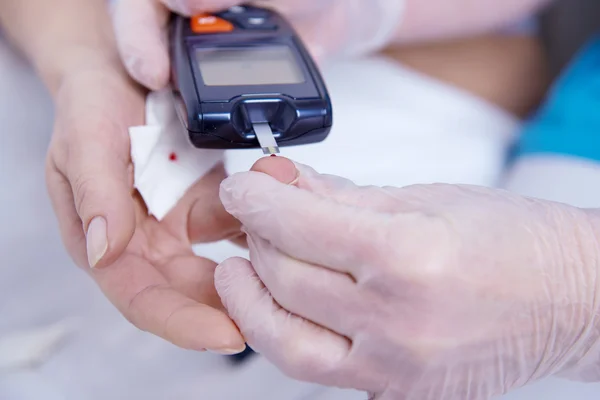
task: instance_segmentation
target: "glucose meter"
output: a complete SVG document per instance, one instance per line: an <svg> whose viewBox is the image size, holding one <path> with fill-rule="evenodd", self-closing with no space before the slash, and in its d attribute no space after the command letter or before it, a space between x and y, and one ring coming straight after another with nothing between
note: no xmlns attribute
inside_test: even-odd
<svg viewBox="0 0 600 400"><path fill-rule="evenodd" d="M250 6L238 6L219 13L198 15L191 18L176 16L172 19L171 36L172 83L179 116L188 132L191 143L198 148L228 149L261 148L267 154L279 153L279 147L315 143L325 140L331 129L333 120L330 96L316 64L294 30L281 15L271 10Z"/></svg>

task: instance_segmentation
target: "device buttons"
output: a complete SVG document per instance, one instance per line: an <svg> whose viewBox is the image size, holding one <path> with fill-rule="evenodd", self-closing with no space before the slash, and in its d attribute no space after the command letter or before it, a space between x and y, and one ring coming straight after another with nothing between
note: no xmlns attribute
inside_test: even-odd
<svg viewBox="0 0 600 400"><path fill-rule="evenodd" d="M227 10L231 13L236 14L242 14L246 12L246 7L238 5L239 6L234 6L228 9L230 10Z"/></svg>
<svg viewBox="0 0 600 400"><path fill-rule="evenodd" d="M269 18L261 16L248 16L249 17L235 19L236 21L242 28L252 30L273 30L277 29L277 25L270 20Z"/></svg>
<svg viewBox="0 0 600 400"><path fill-rule="evenodd" d="M222 33L231 32L235 29L234 25L230 22L222 18L213 15L207 14L202 14L191 17L191 28L194 33L203 34Z"/></svg>
<svg viewBox="0 0 600 400"><path fill-rule="evenodd" d="M268 17L270 13L267 10L249 6L233 6L223 13L226 18L230 17L234 18L242 16L249 16Z"/></svg>

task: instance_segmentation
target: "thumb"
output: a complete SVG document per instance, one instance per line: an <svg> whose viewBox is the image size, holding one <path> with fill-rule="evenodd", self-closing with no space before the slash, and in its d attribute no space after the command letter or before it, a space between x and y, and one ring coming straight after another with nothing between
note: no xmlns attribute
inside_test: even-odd
<svg viewBox="0 0 600 400"><path fill-rule="evenodd" d="M364 187L358 186L351 180L338 176L319 173L309 166L294 162L282 157L268 157L261 159L252 166L251 171L264 173L283 183L296 186L300 189L314 193L346 205L376 210L382 212L393 212L397 210L399 200L395 188L383 188L372 186Z"/></svg>
<svg viewBox="0 0 600 400"><path fill-rule="evenodd" d="M278 181L285 184L291 185L295 185L298 183L300 176L300 172L295 163L288 159L283 157L265 157L256 162L251 169L251 171L263 173L269 175Z"/></svg>
<svg viewBox="0 0 600 400"><path fill-rule="evenodd" d="M82 141L74 140L73 146L69 148L70 155L66 169L66 176L71 186L75 210L82 223L86 241L86 250L89 267L100 267L112 264L117 260L128 245L135 230L135 210L132 195L133 190L130 177L131 170L126 159L111 151L116 146L105 143L98 139L90 139ZM103 135L106 139L110 139L111 135ZM129 147L124 143L124 149Z"/></svg>
<svg viewBox="0 0 600 400"><path fill-rule="evenodd" d="M163 88L169 83L170 73L170 62L168 48L168 24L171 11L188 16L195 13L220 10L241 3L239 0L122 0L116 3L113 14L114 25L119 51L124 64L130 75L141 84L152 90L159 90Z"/></svg>
<svg viewBox="0 0 600 400"><path fill-rule="evenodd" d="M358 188L353 182L344 178L332 175L320 174L311 167L295 162L283 157L266 157L257 161L250 170L253 172L260 172L268 175L280 182L329 197L335 197L336 193L342 191L352 191Z"/></svg>
<svg viewBox="0 0 600 400"><path fill-rule="evenodd" d="M119 51L124 64L130 75L141 84L152 90L160 90L168 84L170 75L170 62L168 52L168 24L170 12L165 5L156 0L123 0L117 2L114 9L113 20Z"/></svg>

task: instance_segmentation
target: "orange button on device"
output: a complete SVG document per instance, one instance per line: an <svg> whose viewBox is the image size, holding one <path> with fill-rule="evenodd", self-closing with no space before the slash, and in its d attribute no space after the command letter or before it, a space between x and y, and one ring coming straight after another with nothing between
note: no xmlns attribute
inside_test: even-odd
<svg viewBox="0 0 600 400"><path fill-rule="evenodd" d="M201 14L195 16L191 18L191 28L194 33L205 34L217 33L230 32L234 30L234 25L230 22L224 19L208 14Z"/></svg>

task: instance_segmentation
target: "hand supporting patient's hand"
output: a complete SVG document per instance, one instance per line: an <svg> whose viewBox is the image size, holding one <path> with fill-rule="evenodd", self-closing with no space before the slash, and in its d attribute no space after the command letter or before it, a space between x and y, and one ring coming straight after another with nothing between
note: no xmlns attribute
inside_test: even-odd
<svg viewBox="0 0 600 400"><path fill-rule="evenodd" d="M439 185L392 188L358 187L342 178L320 175L306 166L299 166L300 178L290 185L295 174L293 165L279 158L261 160L251 172L234 175L222 183L221 197L227 210L241 221L248 236L251 260L231 259L216 268L216 286L226 308L250 344L289 375L302 380L371 392L379 400L486 400L543 377L560 373L576 379L600 380L598 355L600 289L597 236L599 225L596 213L553 203L531 200L505 192L475 187Z"/></svg>
<svg viewBox="0 0 600 400"><path fill-rule="evenodd" d="M198 350L208 349L224 353L234 353L244 350L244 341L235 325L223 311L213 283L215 263L193 255L191 243L214 241L239 235L239 224L223 208L218 197L218 187L226 173L222 165L211 172L193 187L175 209L160 223L149 215L140 197L134 190L128 127L144 124L145 94L119 66L102 65L71 72L62 79L56 94L56 123L47 163L47 179L49 191L59 222L64 242L77 264L88 271L106 295L129 321L141 329L160 336L181 347Z"/></svg>

